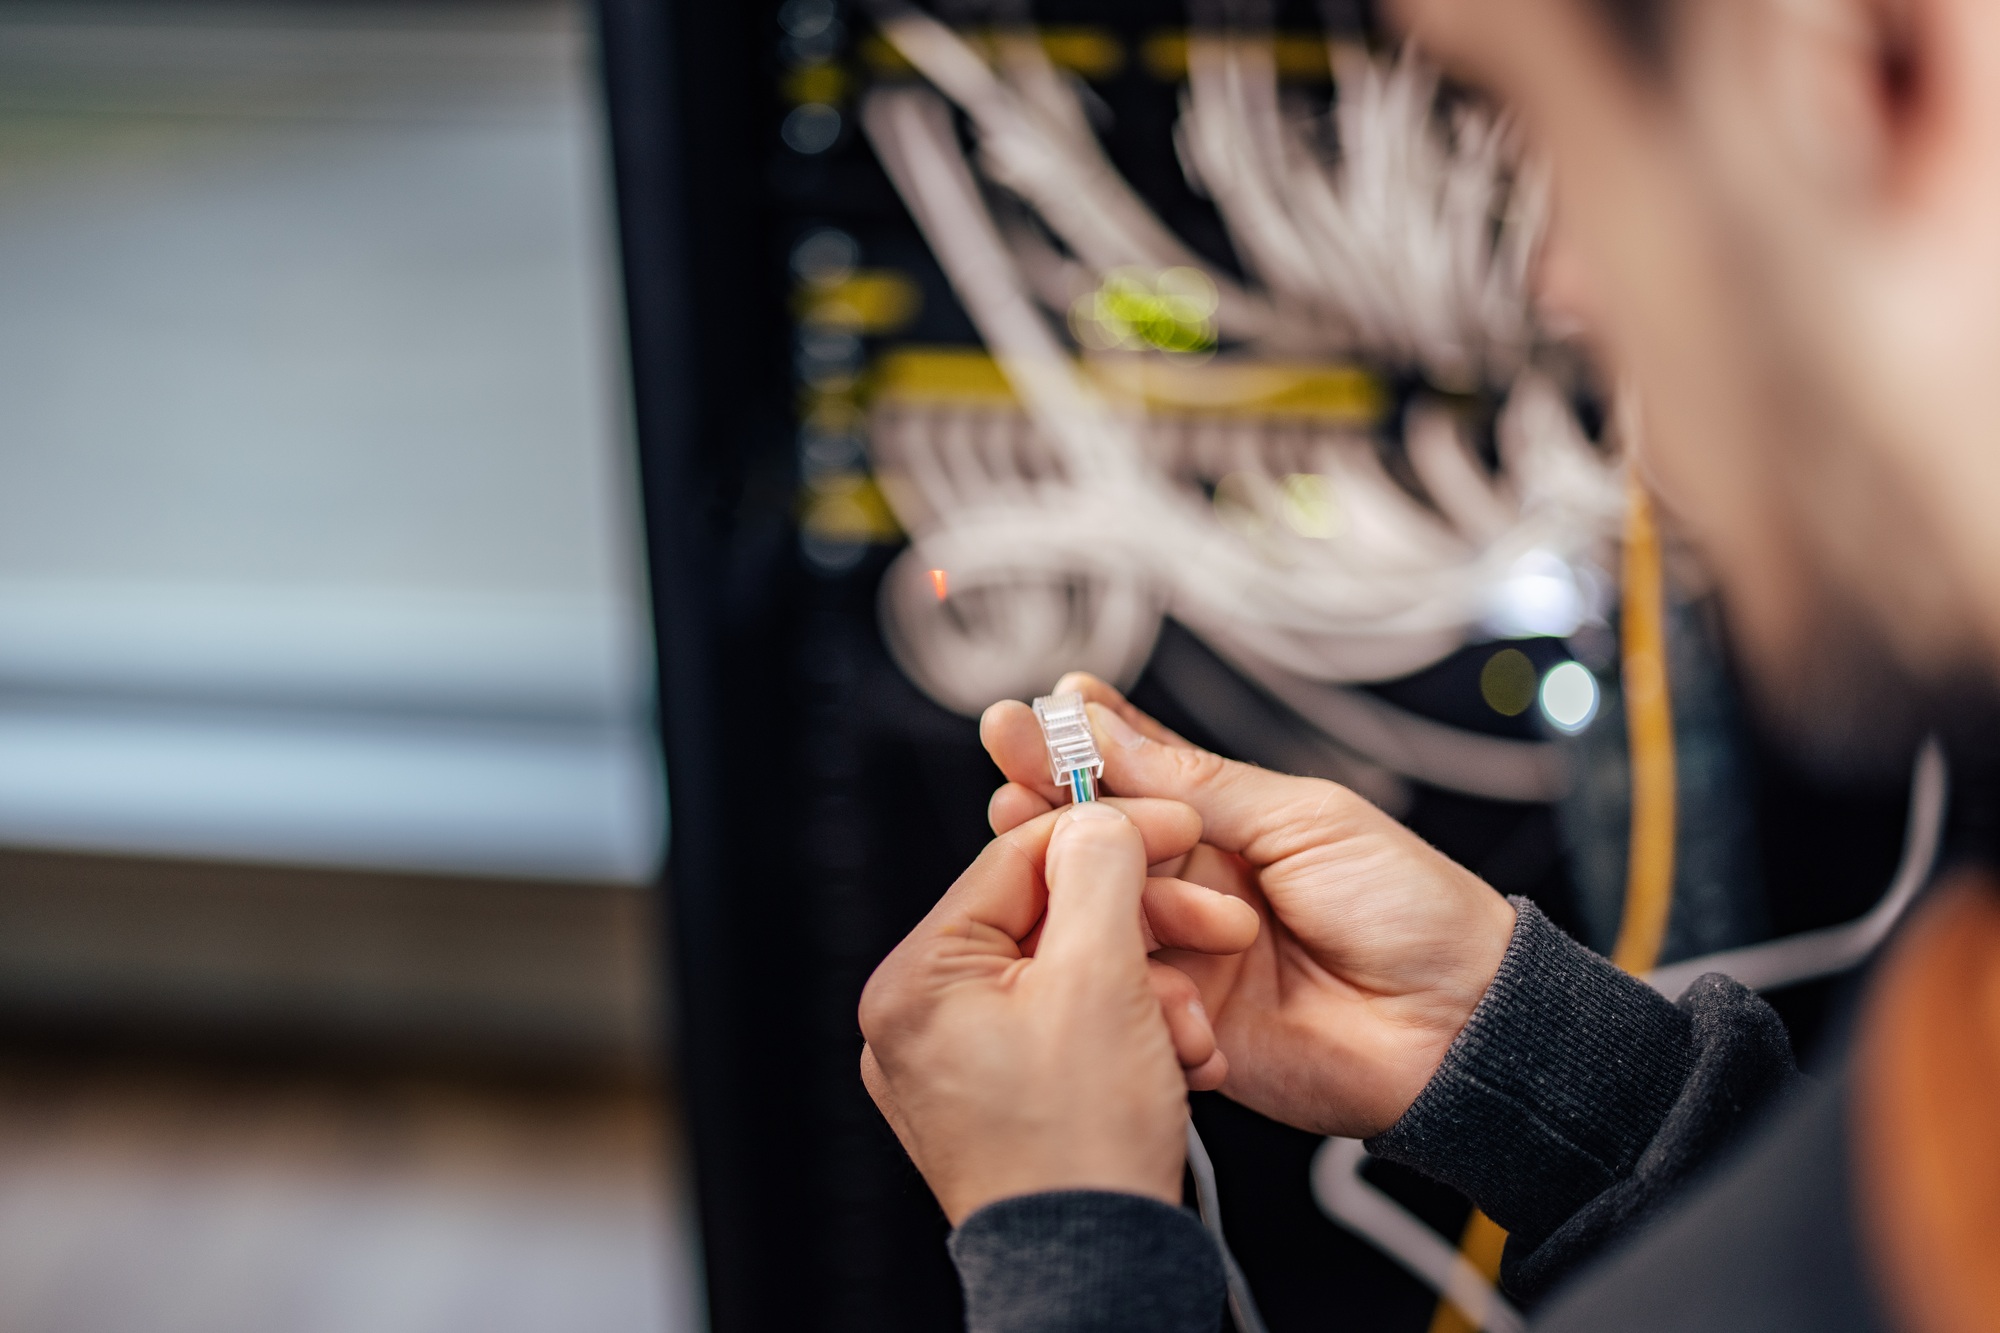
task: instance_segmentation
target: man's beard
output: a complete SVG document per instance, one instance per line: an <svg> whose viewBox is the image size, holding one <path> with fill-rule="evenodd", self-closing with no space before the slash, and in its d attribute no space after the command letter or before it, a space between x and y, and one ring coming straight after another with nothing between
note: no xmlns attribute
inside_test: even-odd
<svg viewBox="0 0 2000 1333"><path fill-rule="evenodd" d="M1755 711L1784 750L1806 770L1832 781L1892 781L1906 773L1916 748L1927 735L1936 735L1953 754L1984 759L2000 756L2000 682L1981 664L1942 664L1920 675L1904 664L1870 616L1842 596L1821 589L1803 642L1790 647L1781 666L1745 664L1745 689Z"/></svg>

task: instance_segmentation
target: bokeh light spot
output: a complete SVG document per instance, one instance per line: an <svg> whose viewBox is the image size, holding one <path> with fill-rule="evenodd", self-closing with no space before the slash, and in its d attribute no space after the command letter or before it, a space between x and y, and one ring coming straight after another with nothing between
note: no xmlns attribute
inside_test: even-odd
<svg viewBox="0 0 2000 1333"><path fill-rule="evenodd" d="M1338 535L1342 524L1342 517L1332 482L1320 474L1296 473L1286 476L1281 487L1283 513L1289 527L1300 536L1318 540L1328 540Z"/></svg>
<svg viewBox="0 0 2000 1333"><path fill-rule="evenodd" d="M1568 734L1580 732L1593 720L1599 708L1600 692L1595 676L1581 662L1565 661L1552 668L1542 679L1539 695L1541 711L1551 725Z"/></svg>
<svg viewBox="0 0 2000 1333"><path fill-rule="evenodd" d="M1177 266L1154 274L1132 266L1112 270L1097 289L1079 298L1071 310L1071 330L1086 347L1096 350L1147 349L1185 355L1205 354L1214 350L1217 335L1214 317L1219 299L1213 282L1198 269Z"/></svg>
<svg viewBox="0 0 2000 1333"><path fill-rule="evenodd" d="M1535 701L1537 672L1531 660L1517 648L1501 649L1488 659L1481 671L1479 682L1482 698L1496 712L1508 717L1519 716Z"/></svg>

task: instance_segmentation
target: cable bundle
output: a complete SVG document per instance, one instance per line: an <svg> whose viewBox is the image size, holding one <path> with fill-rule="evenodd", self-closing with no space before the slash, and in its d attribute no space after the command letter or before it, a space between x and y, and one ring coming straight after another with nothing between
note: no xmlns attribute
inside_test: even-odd
<svg viewBox="0 0 2000 1333"><path fill-rule="evenodd" d="M1104 157L1076 92L1026 32L998 39L994 66L948 27L911 10L886 16L882 33L933 86L878 87L862 107L866 133L992 354L1006 388L982 403L920 392L878 394L870 423L870 456L912 543L890 570L881 595L885 630L902 667L941 703L970 714L999 697L1032 695L1063 670L1080 666L1126 683L1146 664L1164 615L1185 624L1227 661L1309 718L1347 682L1395 678L1435 662L1476 634L1567 633L1604 610L1603 551L1623 512L1618 471L1583 432L1562 389L1533 365L1537 339L1525 290L1543 193L1521 179L1503 125L1469 106L1443 124L1435 75L1410 53L1390 62L1336 48L1341 92L1329 125L1283 115L1268 35L1195 33L1178 136L1184 165L1215 202L1256 286L1206 266L1162 224ZM1446 389L1501 393L1497 473L1478 457L1463 417L1443 394L1410 407L1400 443L1419 487L1393 477L1361 411L1296 410L1297 386L1327 376L1331 357L1358 358ZM1093 349L1077 303L1090 298L1115 315L1156 289L1155 303L1179 321L1209 319L1214 355ZM960 143L953 104L971 123L984 176L1032 211L1033 222L989 201ZM1524 774L1488 793L1546 797L1546 774Z"/></svg>

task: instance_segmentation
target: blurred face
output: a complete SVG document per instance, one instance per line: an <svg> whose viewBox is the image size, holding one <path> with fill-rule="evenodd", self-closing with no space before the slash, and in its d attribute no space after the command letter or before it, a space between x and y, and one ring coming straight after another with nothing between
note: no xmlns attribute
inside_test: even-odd
<svg viewBox="0 0 2000 1333"><path fill-rule="evenodd" d="M1638 460L1670 524L1702 553L1721 585L1735 640L1765 704L1817 755L1852 760L1899 745L1940 710L1980 712L2000 670L2000 502L2000 111L1976 62L2000 50L1994 6L1960 0L1659 0L1648 42L1636 44L1606 21L1607 0L1406 0L1402 10L1420 44L1515 107L1556 168L1560 269L1590 314L1594 337L1636 416Z"/></svg>

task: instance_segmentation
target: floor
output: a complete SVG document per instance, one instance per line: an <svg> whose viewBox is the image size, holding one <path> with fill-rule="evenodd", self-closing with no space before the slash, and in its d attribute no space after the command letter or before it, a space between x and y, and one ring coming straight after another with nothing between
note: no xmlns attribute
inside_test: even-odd
<svg viewBox="0 0 2000 1333"><path fill-rule="evenodd" d="M691 1333L700 1326L689 1224L670 1200L682 1197L668 1102L649 1091L524 1087L377 1073L291 1073L179 1065L0 1059L0 1328L18 1333Z"/></svg>

